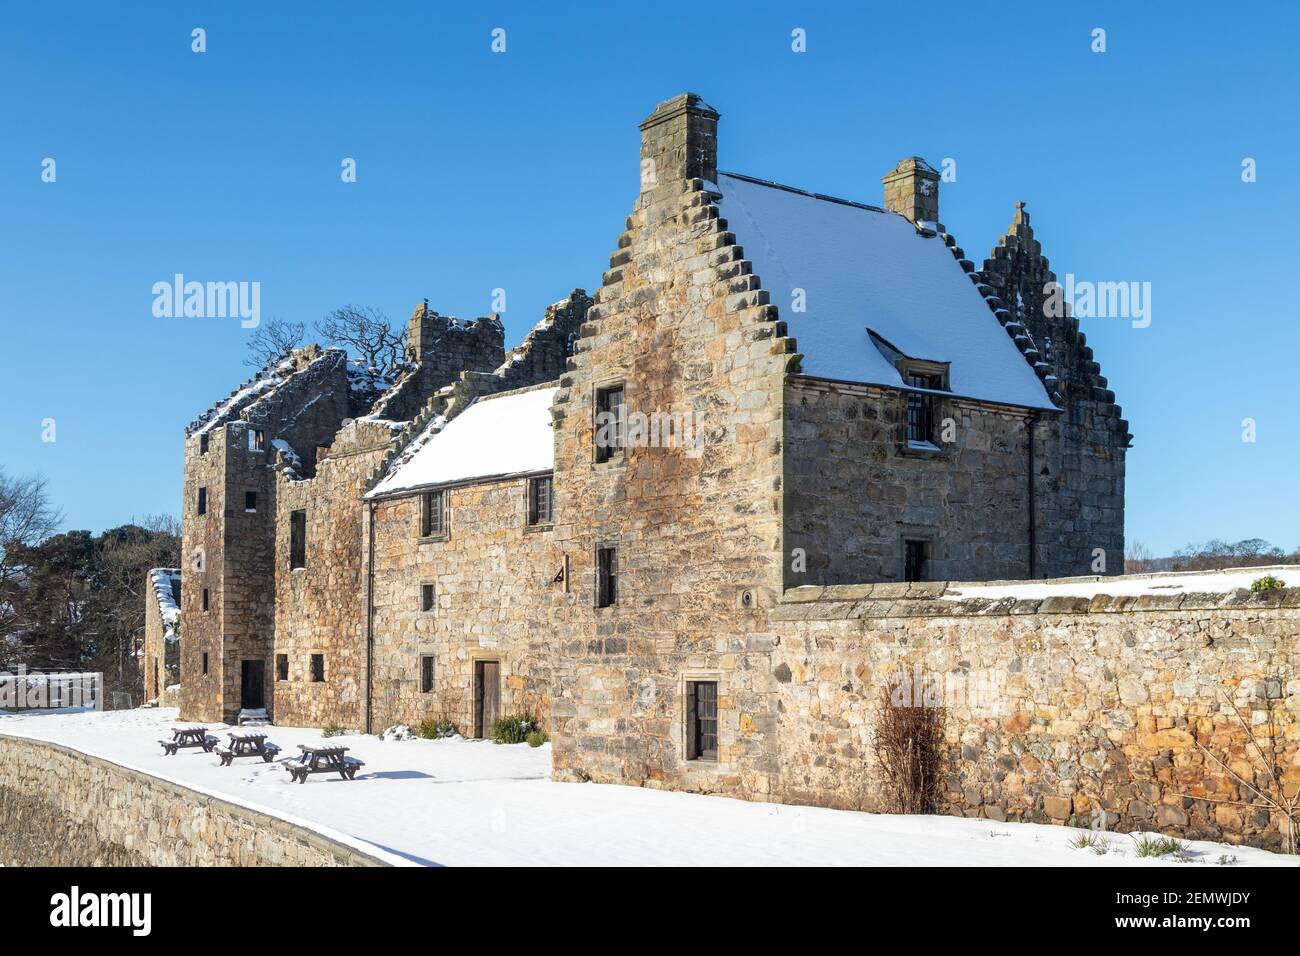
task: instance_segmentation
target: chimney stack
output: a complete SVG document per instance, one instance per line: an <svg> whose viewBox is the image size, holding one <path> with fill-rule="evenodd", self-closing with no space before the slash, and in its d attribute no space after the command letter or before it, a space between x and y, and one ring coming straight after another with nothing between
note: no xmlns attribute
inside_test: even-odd
<svg viewBox="0 0 1300 956"><path fill-rule="evenodd" d="M939 189L939 174L922 158L914 156L901 161L883 177L885 207L890 211L899 213L914 223L920 222L939 223L938 193Z"/></svg>
<svg viewBox="0 0 1300 956"><path fill-rule="evenodd" d="M659 104L640 125L642 134L641 155L641 194L646 194L658 186L698 177L715 183L717 178L717 151L716 138L719 113L705 103L697 93L683 93Z"/></svg>

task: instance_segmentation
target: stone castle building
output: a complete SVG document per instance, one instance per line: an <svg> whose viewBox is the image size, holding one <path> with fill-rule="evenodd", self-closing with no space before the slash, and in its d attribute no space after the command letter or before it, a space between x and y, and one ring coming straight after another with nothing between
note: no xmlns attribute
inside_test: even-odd
<svg viewBox="0 0 1300 956"><path fill-rule="evenodd" d="M797 635L784 620L792 593L870 585L909 592L927 581L1039 578L1122 570L1124 465L1129 429L1076 320L1044 310L1044 286L1054 280L1023 206L979 267L939 222L939 174L917 157L887 172L880 208L717 170L719 114L691 93L661 103L641 125L640 189L595 295L573 290L508 354L497 316L459 322L418 306L409 323L409 362L396 384L372 401L342 351L308 346L273 361L185 430L181 685L183 718L232 721L242 709L266 708L277 724L363 728L443 718L480 737L501 714L535 712L551 735L556 776L843 805L842 784L810 772L793 779L790 761L841 761L850 743L808 730L843 693L873 697L872 675L790 661Z"/></svg>

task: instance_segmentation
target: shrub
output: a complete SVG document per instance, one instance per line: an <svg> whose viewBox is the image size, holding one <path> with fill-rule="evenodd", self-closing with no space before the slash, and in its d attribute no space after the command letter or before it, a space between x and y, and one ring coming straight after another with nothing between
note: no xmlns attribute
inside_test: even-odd
<svg viewBox="0 0 1300 956"><path fill-rule="evenodd" d="M1284 581L1272 575L1266 575L1254 580L1251 585L1251 592L1264 592L1283 588L1286 586Z"/></svg>
<svg viewBox="0 0 1300 956"><path fill-rule="evenodd" d="M539 747L547 741L547 735L540 730L531 732L527 736L526 741L530 747L535 748Z"/></svg>
<svg viewBox="0 0 1300 956"><path fill-rule="evenodd" d="M330 722L323 727L321 731L321 737L328 738L343 736L346 732L345 728L335 722Z"/></svg>
<svg viewBox="0 0 1300 956"><path fill-rule="evenodd" d="M875 725L872 747L883 778L883 794L887 812L906 814L933 813L937 811L941 792L940 776L944 752L943 730L947 710L939 702L941 697L928 693L933 689L927 686L914 686L913 678L905 673L893 674L882 689L875 713Z"/></svg>
<svg viewBox="0 0 1300 956"><path fill-rule="evenodd" d="M397 724L386 729L379 735L381 740L388 741L403 741L412 740L416 737L415 733L408 725L402 724Z"/></svg>
<svg viewBox="0 0 1300 956"><path fill-rule="evenodd" d="M1181 855L1187 852L1186 845L1171 837L1157 836L1150 834L1144 834L1140 838L1134 837L1136 855L1140 857L1160 857L1170 855Z"/></svg>
<svg viewBox="0 0 1300 956"><path fill-rule="evenodd" d="M1079 834L1068 844L1074 849L1088 849L1097 855L1106 855L1111 849L1111 843L1095 832L1087 832Z"/></svg>
<svg viewBox="0 0 1300 956"><path fill-rule="evenodd" d="M442 718L427 718L421 724L419 730L419 737L426 739L442 739L457 736L460 728L453 722Z"/></svg>
<svg viewBox="0 0 1300 956"><path fill-rule="evenodd" d="M538 722L532 714L524 713L523 714L511 715L500 718L493 723L490 735L496 742L506 744L517 744L525 741L528 734L538 728Z"/></svg>

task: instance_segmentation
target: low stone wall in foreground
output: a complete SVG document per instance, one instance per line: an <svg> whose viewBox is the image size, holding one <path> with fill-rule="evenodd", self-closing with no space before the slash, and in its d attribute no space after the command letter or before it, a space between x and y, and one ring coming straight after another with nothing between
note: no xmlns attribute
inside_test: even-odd
<svg viewBox="0 0 1300 956"><path fill-rule="evenodd" d="M892 585L793 589L771 616L779 638L772 655L779 721L768 742L779 749L779 800L879 810L879 776L871 746L875 709L891 673L942 688L948 747L943 809L954 814L1000 820L1099 826L1121 831L1157 830L1182 836L1279 848L1281 816L1270 812L1244 782L1268 791L1268 761L1254 747L1273 753L1285 793L1300 790L1300 588L1264 593L1146 595L1139 597L940 600L945 585Z"/></svg>
<svg viewBox="0 0 1300 956"><path fill-rule="evenodd" d="M0 735L0 863L7 865L60 866L384 866L384 861L303 827L53 743Z"/></svg>

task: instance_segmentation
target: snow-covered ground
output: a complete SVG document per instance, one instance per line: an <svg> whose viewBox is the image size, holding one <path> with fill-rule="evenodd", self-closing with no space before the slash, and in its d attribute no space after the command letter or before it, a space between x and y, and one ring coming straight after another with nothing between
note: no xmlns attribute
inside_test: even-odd
<svg viewBox="0 0 1300 956"><path fill-rule="evenodd" d="M1037 599L1055 596L1092 598L1100 594L1113 596L1174 595L1194 593L1227 593L1240 588L1249 589L1253 581L1268 575L1281 579L1287 587L1300 587L1300 566L1271 566L1208 572L1174 572L1157 574L1041 581L1037 582L978 585L953 584L942 597L949 600L972 598L1000 599L1004 598Z"/></svg>
<svg viewBox="0 0 1300 956"><path fill-rule="evenodd" d="M1080 832L1060 827L944 817L892 816L770 804L620 786L552 783L549 744L537 749L463 740L384 742L373 736L353 735L333 739L367 764L352 783L323 773L298 786L280 765L245 759L222 768L216 756L191 749L166 757L157 743L178 720L174 708L108 712L0 713L0 733L53 741L113 762L188 785L371 846L390 858L417 864L576 865L959 865L1192 866L1217 864L1224 854L1237 858L1233 865L1297 865L1297 860L1256 849L1190 842L1187 860L1138 858L1127 834L1106 835L1112 847L1104 856L1068 845ZM292 754L299 743L320 742L318 730L269 727L268 738Z"/></svg>

